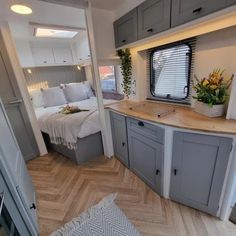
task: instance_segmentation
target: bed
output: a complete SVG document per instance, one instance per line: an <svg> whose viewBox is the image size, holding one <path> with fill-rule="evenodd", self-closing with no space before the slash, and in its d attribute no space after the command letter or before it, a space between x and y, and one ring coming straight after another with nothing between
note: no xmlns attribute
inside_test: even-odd
<svg viewBox="0 0 236 236"><path fill-rule="evenodd" d="M37 117L39 127L42 133L47 147L52 149L75 161L78 165L103 154L103 147L101 133L101 128L99 114L97 107L97 99L93 96L84 96L83 99L75 97L74 99L69 99L69 94L67 99L62 98L57 94L53 90L61 92L58 88L52 88L49 94L48 103L45 98L42 100L41 96L42 94L38 92L38 97L31 95L39 104L34 104L36 117ZM76 106L84 111L71 114L61 114L61 109L69 104L71 106ZM109 99L104 99L104 104L107 105L117 101ZM80 101L71 101L78 99Z"/></svg>

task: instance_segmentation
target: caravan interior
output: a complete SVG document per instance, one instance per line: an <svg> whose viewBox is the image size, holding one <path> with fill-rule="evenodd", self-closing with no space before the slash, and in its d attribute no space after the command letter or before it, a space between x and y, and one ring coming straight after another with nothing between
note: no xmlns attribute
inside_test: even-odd
<svg viewBox="0 0 236 236"><path fill-rule="evenodd" d="M164 235L171 236L236 235L236 111L235 104L236 82L234 76L236 72L236 0L208 0L204 1L176 0L11 0L0 0L0 235L43 235L101 235L105 236L120 235Z"/></svg>

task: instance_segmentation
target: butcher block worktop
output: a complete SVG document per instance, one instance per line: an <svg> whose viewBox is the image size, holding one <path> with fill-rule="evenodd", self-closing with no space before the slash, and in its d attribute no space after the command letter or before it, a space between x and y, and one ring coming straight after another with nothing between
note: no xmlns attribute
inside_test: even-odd
<svg viewBox="0 0 236 236"><path fill-rule="evenodd" d="M234 135L236 134L236 120L227 120L223 117L219 118L209 118L200 114L196 113L192 108L178 105L166 104L158 102L146 101L142 102L126 101L123 101L106 106L106 108L134 118L136 118L160 124L174 127L187 129L206 132L219 133Z"/></svg>

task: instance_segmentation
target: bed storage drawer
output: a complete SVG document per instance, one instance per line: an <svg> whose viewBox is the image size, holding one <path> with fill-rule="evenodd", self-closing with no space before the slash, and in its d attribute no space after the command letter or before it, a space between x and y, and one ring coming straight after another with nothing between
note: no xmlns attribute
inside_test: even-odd
<svg viewBox="0 0 236 236"><path fill-rule="evenodd" d="M154 125L147 123L143 121L131 118L127 118L127 125L128 129L138 133L162 144L164 143L164 129Z"/></svg>

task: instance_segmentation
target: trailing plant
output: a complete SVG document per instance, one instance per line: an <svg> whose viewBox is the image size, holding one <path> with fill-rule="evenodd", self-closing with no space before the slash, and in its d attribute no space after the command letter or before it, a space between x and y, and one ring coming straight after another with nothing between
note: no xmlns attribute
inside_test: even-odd
<svg viewBox="0 0 236 236"><path fill-rule="evenodd" d="M226 77L224 74L225 71L220 69L216 69L211 73L209 74L208 78L202 78L200 81L196 75L194 76L197 82L193 87L196 92L196 96L193 96L193 98L198 100L199 101L208 104L210 108L211 106L216 105L225 104L229 96L228 91L233 79L233 75L230 77Z"/></svg>
<svg viewBox="0 0 236 236"><path fill-rule="evenodd" d="M123 50L121 49L117 51L117 55L120 57L121 61L121 67L123 78L122 85L124 94L129 98L129 97L131 93L131 83L132 69L132 65L131 54L129 49L125 49Z"/></svg>

